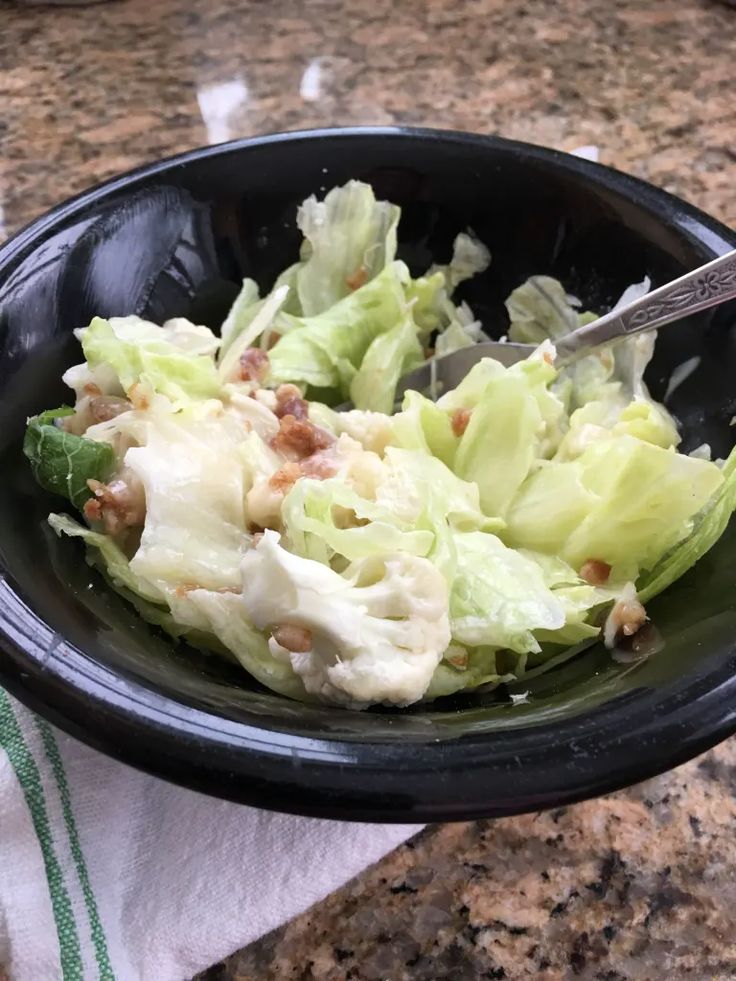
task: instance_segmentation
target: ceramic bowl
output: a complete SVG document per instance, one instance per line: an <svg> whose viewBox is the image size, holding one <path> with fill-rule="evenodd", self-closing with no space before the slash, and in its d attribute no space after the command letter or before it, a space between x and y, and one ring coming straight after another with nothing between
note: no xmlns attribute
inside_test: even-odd
<svg viewBox="0 0 736 981"><path fill-rule="evenodd" d="M80 356L71 331L93 317L136 313L157 322L178 314L213 326L220 324L244 274L266 287L297 255L296 205L307 195L357 177L403 208L399 253L415 271L447 258L454 235L470 225L493 252L491 269L468 284L463 294L486 324L504 330L503 298L530 273L557 275L589 308L604 309L629 284L648 274L656 286L735 246L736 234L682 201L631 177L563 153L485 136L394 128L303 132L252 139L194 151L126 174L68 201L37 220L0 249L0 681L18 698L76 737L130 764L208 794L269 808L344 819L408 822L508 815L567 803L624 786L684 761L736 730L736 535L733 528L695 569L650 605L649 611L665 642L661 652L637 664L617 664L603 647L594 648L528 684L529 702L512 706L506 693L472 694L400 711L376 709L362 713L290 701L266 691L228 663L172 643L145 623L86 565L78 542L54 538L44 518L62 504L37 488L20 450L26 416L67 398L60 374ZM674 367L697 354L699 366L667 403L683 427L685 451L707 440L717 457L732 446L736 363L733 307L697 316L662 333L646 380L661 400Z"/></svg>

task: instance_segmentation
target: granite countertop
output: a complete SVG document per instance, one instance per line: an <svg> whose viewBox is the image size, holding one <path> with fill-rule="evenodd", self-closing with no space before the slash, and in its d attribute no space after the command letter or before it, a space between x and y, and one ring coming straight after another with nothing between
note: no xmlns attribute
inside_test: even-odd
<svg viewBox="0 0 736 981"><path fill-rule="evenodd" d="M319 125L403 122L486 131L570 149L583 144L598 144L603 160L682 195L726 222L736 225L736 108L732 88L736 12L713 0L443 0L372 0L371 4L315 0L303 5L284 0L119 0L90 7L26 7L0 2L0 239L58 200L122 169L203 143L260 132ZM293 922L205 973L206 981L266 981L270 979L427 981L514 978L654 981L663 977L725 980L736 976L736 743L732 740L667 775L596 801L520 818L433 827Z"/></svg>

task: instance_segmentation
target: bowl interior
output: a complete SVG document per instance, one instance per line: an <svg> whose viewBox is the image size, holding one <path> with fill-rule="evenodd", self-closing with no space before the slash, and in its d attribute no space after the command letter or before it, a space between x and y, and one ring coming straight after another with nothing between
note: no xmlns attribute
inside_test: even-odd
<svg viewBox="0 0 736 981"><path fill-rule="evenodd" d="M402 205L399 254L415 272L448 258L454 235L470 226L493 252L491 269L468 284L463 295L496 337L505 330L504 297L530 273L557 275L590 309L605 310L627 285L649 275L657 285L729 248L728 233L688 208L633 181L566 156L498 141L455 137L386 133L333 135L220 148L135 175L63 207L0 253L0 375L3 387L0 426L0 559L17 593L53 633L121 677L186 705L235 723L244 722L279 731L351 741L428 742L490 731L517 730L584 716L600 706L633 706L644 691L676 692L684 677L702 687L731 664L736 618L732 571L736 566L736 536L732 529L699 567L651 605L650 613L664 640L663 652L636 666L617 664L599 647L522 687L534 696L513 710L499 693L461 696L399 712L377 709L359 714L325 706L303 706L269 693L227 663L171 642L145 623L86 565L78 543L54 538L44 518L62 505L36 487L19 449L26 416L69 400L60 374L81 356L71 331L98 315L138 314L157 322L178 314L216 328L222 320L243 276L253 276L265 290L298 252L295 208L303 198L355 177L372 183L377 194ZM682 425L685 450L708 441L718 457L733 445L735 351L732 310L700 315L661 334L647 380L655 396L663 399L672 370L691 357L699 358L697 368L667 401Z"/></svg>

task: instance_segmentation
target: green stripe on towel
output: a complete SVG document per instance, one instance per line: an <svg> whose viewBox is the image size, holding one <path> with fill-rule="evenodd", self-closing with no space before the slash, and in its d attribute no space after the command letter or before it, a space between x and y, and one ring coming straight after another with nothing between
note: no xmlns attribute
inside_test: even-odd
<svg viewBox="0 0 736 981"><path fill-rule="evenodd" d="M46 721L35 716L36 723L40 732L47 758L51 766L57 785L70 846L84 898L94 946L100 981L115 981L115 976L111 965L105 936L88 873L74 817L67 779L63 763L53 731Z"/></svg>
<svg viewBox="0 0 736 981"><path fill-rule="evenodd" d="M58 937L63 981L84 981L82 960L78 934L68 893L64 882L63 873L54 849L53 837L49 822L44 794L38 767L25 741L8 696L0 688L0 744L7 754L22 788L42 853Z"/></svg>

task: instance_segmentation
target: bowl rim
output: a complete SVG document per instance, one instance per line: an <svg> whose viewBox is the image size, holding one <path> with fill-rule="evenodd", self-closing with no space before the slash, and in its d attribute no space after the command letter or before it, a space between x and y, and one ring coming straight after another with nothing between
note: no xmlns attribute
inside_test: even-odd
<svg viewBox="0 0 736 981"><path fill-rule="evenodd" d="M545 724L548 746L539 746L538 727L468 735L439 742L394 743L298 735L227 719L187 705L112 670L60 638L28 606L12 576L0 568L0 682L16 697L65 731L113 757L171 781L219 797L287 812L349 820L403 822L457 820L515 814L562 805L616 790L682 763L736 731L736 675L727 663L706 677L698 666L662 690L645 690L636 697L637 724L621 732L619 700L586 711L579 717ZM5 276L55 228L110 195L189 163L278 143L329 140L387 139L435 141L503 150L564 168L603 188L634 198L644 210L667 212L669 223L714 256L736 246L736 233L692 205L640 179L562 151L494 136L451 130L396 126L356 126L297 130L244 138L186 151L119 174L64 201L26 225L0 247L0 276ZM482 782L491 765L513 788L504 796L490 800ZM562 763L552 750L562 742L571 748ZM736 657L736 640L729 653Z"/></svg>

